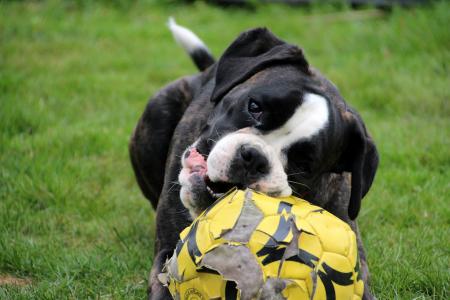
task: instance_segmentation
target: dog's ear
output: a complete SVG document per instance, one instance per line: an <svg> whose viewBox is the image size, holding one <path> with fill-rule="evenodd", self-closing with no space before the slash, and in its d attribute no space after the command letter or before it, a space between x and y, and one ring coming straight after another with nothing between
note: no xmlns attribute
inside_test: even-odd
<svg viewBox="0 0 450 300"><path fill-rule="evenodd" d="M378 152L374 143L367 131L363 122L358 114L354 112L351 112L352 118L351 116L349 128L350 133L347 147L341 159L341 166L344 168L340 170L351 172L351 194L348 209L348 215L350 219L354 220L357 216L359 212L362 198L367 194L373 182L379 161L379 157Z"/></svg>
<svg viewBox="0 0 450 300"><path fill-rule="evenodd" d="M257 28L242 33L226 50L220 59L216 68L215 87L210 101L217 102L236 85L243 82L261 70L270 66L278 64L292 64L298 66L304 72L309 74L309 65L305 58L301 49L296 46L287 43L279 39L268 30L264 28Z"/></svg>

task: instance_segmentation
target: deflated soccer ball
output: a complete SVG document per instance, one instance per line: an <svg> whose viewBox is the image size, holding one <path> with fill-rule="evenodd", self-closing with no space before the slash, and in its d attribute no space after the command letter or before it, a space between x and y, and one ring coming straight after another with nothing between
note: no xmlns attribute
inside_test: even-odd
<svg viewBox="0 0 450 300"><path fill-rule="evenodd" d="M169 289L174 299L192 300L209 299L348 299L354 300L362 298L364 285L359 275L359 263L355 234L347 224L326 211L303 200L295 197L275 198L249 190L234 190L207 209L188 227L180 235L180 239L172 257L167 261L164 270L158 277Z"/></svg>

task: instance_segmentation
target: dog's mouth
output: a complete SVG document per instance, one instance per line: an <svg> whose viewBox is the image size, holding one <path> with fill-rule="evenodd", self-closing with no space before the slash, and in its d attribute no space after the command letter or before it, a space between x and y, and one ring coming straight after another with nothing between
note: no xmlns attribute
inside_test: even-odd
<svg viewBox="0 0 450 300"><path fill-rule="evenodd" d="M225 195L227 192L236 187L239 189L241 189L244 187L240 184L236 184L227 182L212 182L207 175L204 179L205 179L206 188L208 192L214 199L218 199Z"/></svg>
<svg viewBox="0 0 450 300"><path fill-rule="evenodd" d="M233 188L243 188L242 184L227 182L223 182L213 181L209 178L206 160L204 155L203 155L195 148L191 148L184 153L182 176L180 176L180 183L189 186L192 191L196 191L196 195L203 190L206 193L211 197L211 202L220 198Z"/></svg>
<svg viewBox="0 0 450 300"><path fill-rule="evenodd" d="M233 161L242 157L237 156L235 148L239 146L242 141L243 137L239 135L236 142L230 144L224 138L218 143L210 153L200 153L194 145L184 152L182 159L182 168L179 175L180 191L180 199L193 217L198 215L215 201L234 188L243 189L248 187L275 197L292 195L292 189L288 183L286 174L281 163L276 160L271 164L269 173L251 177L252 167L251 161L245 159Z"/></svg>

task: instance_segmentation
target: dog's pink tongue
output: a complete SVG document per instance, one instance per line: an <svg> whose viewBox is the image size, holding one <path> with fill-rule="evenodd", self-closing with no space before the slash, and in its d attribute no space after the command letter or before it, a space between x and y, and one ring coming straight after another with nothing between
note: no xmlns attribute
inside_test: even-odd
<svg viewBox="0 0 450 300"><path fill-rule="evenodd" d="M188 168L191 169L191 173L199 173L203 176L205 176L207 171L207 165L205 160L203 156L194 148L189 150L190 152L189 156L185 159L185 162Z"/></svg>

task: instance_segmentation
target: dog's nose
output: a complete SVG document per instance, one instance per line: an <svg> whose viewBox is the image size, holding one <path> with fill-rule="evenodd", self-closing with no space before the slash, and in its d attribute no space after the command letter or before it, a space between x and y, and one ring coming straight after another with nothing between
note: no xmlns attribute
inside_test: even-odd
<svg viewBox="0 0 450 300"><path fill-rule="evenodd" d="M269 173L269 163L266 157L259 150L254 147L246 145L241 145L239 154L244 167L248 175L255 176L260 176Z"/></svg>

